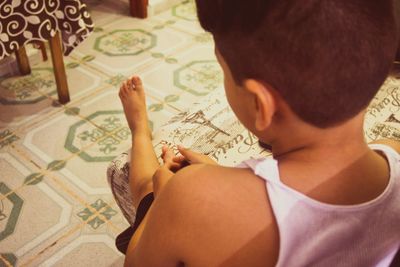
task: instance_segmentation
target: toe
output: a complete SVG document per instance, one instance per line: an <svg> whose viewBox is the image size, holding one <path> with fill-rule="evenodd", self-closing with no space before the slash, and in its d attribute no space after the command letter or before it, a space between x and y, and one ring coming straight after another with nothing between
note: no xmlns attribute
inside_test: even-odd
<svg viewBox="0 0 400 267"><path fill-rule="evenodd" d="M128 80L127 83L127 87L126 85L127 90L131 90L132 88L132 84L131 80Z"/></svg>
<svg viewBox="0 0 400 267"><path fill-rule="evenodd" d="M120 87L119 93L119 97L121 98L124 97L125 91L125 84L122 84Z"/></svg>
<svg viewBox="0 0 400 267"><path fill-rule="evenodd" d="M133 76L132 79L131 79L136 88L141 90L142 88L142 83L141 79L137 76Z"/></svg>
<svg viewBox="0 0 400 267"><path fill-rule="evenodd" d="M123 96L125 96L127 91L127 86L125 82L121 87L120 90L120 94Z"/></svg>

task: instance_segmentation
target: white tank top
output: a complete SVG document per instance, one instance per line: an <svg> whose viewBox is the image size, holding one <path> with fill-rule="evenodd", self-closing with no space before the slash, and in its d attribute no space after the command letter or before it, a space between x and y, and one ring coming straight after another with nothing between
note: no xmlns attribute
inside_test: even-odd
<svg viewBox="0 0 400 267"><path fill-rule="evenodd" d="M373 200L357 205L333 205L320 202L309 197L283 184L280 179L277 161L272 158L252 159L244 162L237 167L247 167L253 169L254 173L266 181L266 186L273 212L277 222L280 239L279 256L276 266L288 267L317 266L325 267L336 266L363 267L377 266L381 267L389 265L400 246L400 155L390 147L382 145L370 145L371 149L382 151L386 157L390 167L390 181L382 194Z"/></svg>

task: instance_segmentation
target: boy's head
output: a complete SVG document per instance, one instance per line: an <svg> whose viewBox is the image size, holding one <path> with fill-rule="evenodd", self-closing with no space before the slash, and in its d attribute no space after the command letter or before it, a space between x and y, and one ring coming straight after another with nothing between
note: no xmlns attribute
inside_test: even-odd
<svg viewBox="0 0 400 267"><path fill-rule="evenodd" d="M308 123L321 128L337 125L359 114L369 103L388 75L397 50L398 38L393 0L257 0L196 0L199 19L203 28L213 34L217 50L227 64L236 84L241 86L247 79L254 79L273 88L299 118Z"/></svg>

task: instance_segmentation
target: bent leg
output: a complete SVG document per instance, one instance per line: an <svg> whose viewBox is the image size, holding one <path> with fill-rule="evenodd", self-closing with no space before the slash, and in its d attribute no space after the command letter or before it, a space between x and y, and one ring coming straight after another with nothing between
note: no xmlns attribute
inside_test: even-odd
<svg viewBox="0 0 400 267"><path fill-rule="evenodd" d="M142 82L139 77L134 77L122 84L119 95L124 108L125 116L132 134L132 144L129 175L129 183L132 194L134 207L137 207L141 199L149 193L153 191L153 185L152 178L159 165L151 140L151 132L148 123L145 96Z"/></svg>
<svg viewBox="0 0 400 267"><path fill-rule="evenodd" d="M108 170L108 178L115 198L126 219L133 225L135 221L136 211L141 200L147 195L153 191L152 177L159 165L151 140L151 132L148 123L144 91L141 80L137 77L133 77L122 85L119 93L129 127L130 127L132 136L132 147L130 153L124 153L113 161Z"/></svg>
<svg viewBox="0 0 400 267"><path fill-rule="evenodd" d="M122 85L120 91L120 96L126 118L132 134L132 142L129 177L129 183L132 194L134 206L137 207L140 201L144 196L153 191L152 177L159 165L151 140L151 132L148 123L148 119L146 107L144 89L141 81L139 77L133 77Z"/></svg>

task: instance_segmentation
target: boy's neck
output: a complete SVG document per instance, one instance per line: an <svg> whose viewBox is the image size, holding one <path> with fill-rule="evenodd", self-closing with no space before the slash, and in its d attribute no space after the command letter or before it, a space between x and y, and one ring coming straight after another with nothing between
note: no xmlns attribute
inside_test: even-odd
<svg viewBox="0 0 400 267"><path fill-rule="evenodd" d="M321 129L308 125L295 129L289 129L285 130L283 135L281 135L277 138L272 140L271 145L274 158L281 161L312 162L318 162L325 161L329 158L331 162L347 162L351 159L357 158L370 151L364 139L363 126L363 116L360 115L341 125L325 129Z"/></svg>

